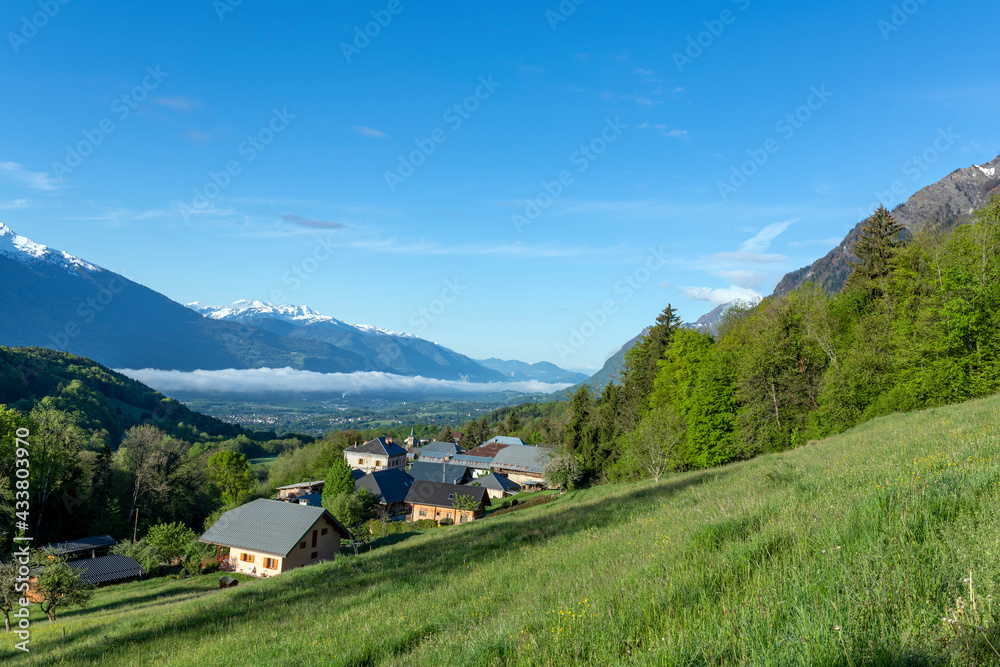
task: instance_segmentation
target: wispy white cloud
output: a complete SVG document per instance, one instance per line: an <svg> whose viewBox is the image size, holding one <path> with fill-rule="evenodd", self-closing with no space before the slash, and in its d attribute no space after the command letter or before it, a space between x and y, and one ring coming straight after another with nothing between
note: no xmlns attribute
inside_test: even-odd
<svg viewBox="0 0 1000 667"><path fill-rule="evenodd" d="M347 226L341 223L301 217L301 216L289 214L282 216L282 220L289 223L308 228L315 229L341 229Z"/></svg>
<svg viewBox="0 0 1000 667"><path fill-rule="evenodd" d="M497 256L513 258L556 259L606 254L610 251L606 248L562 247L548 245L530 246L518 242L494 245L447 245L423 240L417 241L401 241L396 238L374 238L349 240L337 246L349 248L396 254L419 255L482 256Z"/></svg>
<svg viewBox="0 0 1000 667"><path fill-rule="evenodd" d="M202 101L185 96L165 96L163 97L157 97L152 100L155 105L172 109L176 111L189 112L197 109L202 106Z"/></svg>
<svg viewBox="0 0 1000 667"><path fill-rule="evenodd" d="M652 124L648 122L645 122L637 126L637 129L648 130L653 130L663 137L669 138L688 139L688 130L676 129L677 128L672 129L668 126L664 124Z"/></svg>
<svg viewBox="0 0 1000 667"><path fill-rule="evenodd" d="M12 201L4 202L0 202L0 209L5 210L28 208L30 204L29 200L25 199L17 199Z"/></svg>
<svg viewBox="0 0 1000 667"><path fill-rule="evenodd" d="M710 272L710 275L720 277L740 287L755 289L763 282L774 277L774 273L757 271L752 269L736 269L732 270L719 270Z"/></svg>
<svg viewBox="0 0 1000 667"><path fill-rule="evenodd" d="M0 162L0 176L33 190L52 191L58 190L59 186L55 180L48 174L43 172L33 172L24 168L21 164L11 161Z"/></svg>
<svg viewBox="0 0 1000 667"><path fill-rule="evenodd" d="M712 257L729 262L740 262L756 264L773 263L781 262L786 259L786 255L746 252L720 252L713 255Z"/></svg>
<svg viewBox="0 0 1000 667"><path fill-rule="evenodd" d="M209 393L254 394L283 392L352 395L399 393L443 396L484 394L505 391L532 393L550 393L572 386L567 383L545 383L536 381L483 383L402 376L378 372L332 373L321 373L284 368L280 369L262 368L187 372L152 369L121 369L120 372L162 392L175 395Z"/></svg>
<svg viewBox="0 0 1000 667"><path fill-rule="evenodd" d="M754 290L733 285L728 288L722 288L716 289L705 287L688 287L680 288L682 292L692 299L696 300L709 302L717 306L734 301L740 301L753 300L761 298L760 294Z"/></svg>
<svg viewBox="0 0 1000 667"><path fill-rule="evenodd" d="M762 253L768 249L775 238L781 234L792 224L801 220L797 218L771 224L765 227L753 237L743 242L740 247L740 252L745 253Z"/></svg>
<svg viewBox="0 0 1000 667"><path fill-rule="evenodd" d="M190 130L182 133L187 137L199 142L203 143L208 141L211 139L211 135L197 130Z"/></svg>
<svg viewBox="0 0 1000 667"><path fill-rule="evenodd" d="M388 135L376 129L362 126L355 126L350 129L361 136L372 138L385 139L389 138Z"/></svg>

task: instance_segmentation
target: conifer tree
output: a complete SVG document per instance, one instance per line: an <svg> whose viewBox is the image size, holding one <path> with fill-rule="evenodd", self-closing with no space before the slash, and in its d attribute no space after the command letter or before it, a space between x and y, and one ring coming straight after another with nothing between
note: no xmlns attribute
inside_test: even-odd
<svg viewBox="0 0 1000 667"><path fill-rule="evenodd" d="M880 206L872 216L865 221L856 240L852 246L852 251L858 261L849 263L853 270L844 288L845 292L851 289L860 289L868 291L873 296L881 296L882 290L878 283L881 279L889 275L891 262L897 251L906 244L902 237L905 227L894 218L884 206Z"/></svg>

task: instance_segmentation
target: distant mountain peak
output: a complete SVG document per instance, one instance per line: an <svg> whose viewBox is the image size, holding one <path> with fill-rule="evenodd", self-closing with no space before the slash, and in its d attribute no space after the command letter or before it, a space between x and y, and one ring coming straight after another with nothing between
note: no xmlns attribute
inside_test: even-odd
<svg viewBox="0 0 1000 667"><path fill-rule="evenodd" d="M79 270L90 271L101 271L99 267L67 253L35 242L28 238L17 234L4 223L0 223L0 253L26 265L43 263L57 266L76 276L80 275Z"/></svg>
<svg viewBox="0 0 1000 667"><path fill-rule="evenodd" d="M1000 192L1000 155L990 161L957 169L938 181L920 189L891 211L894 218L911 231L926 226L942 229L949 229L972 221L975 211ZM851 250L863 225L864 221L856 224L838 246L809 265L786 274L774 289L773 296L783 296L808 281L816 282L828 293L836 293L841 290L851 272L850 262L854 257Z"/></svg>
<svg viewBox="0 0 1000 667"><path fill-rule="evenodd" d="M369 325L354 325L320 313L307 306L285 305L277 305L257 300L248 300L242 299L226 306L208 306L195 301L186 306L213 320L233 320L259 317L279 320L296 324L310 324L325 323L339 328L352 329L369 334L378 334L396 337L417 338L415 335L403 332L396 332Z"/></svg>

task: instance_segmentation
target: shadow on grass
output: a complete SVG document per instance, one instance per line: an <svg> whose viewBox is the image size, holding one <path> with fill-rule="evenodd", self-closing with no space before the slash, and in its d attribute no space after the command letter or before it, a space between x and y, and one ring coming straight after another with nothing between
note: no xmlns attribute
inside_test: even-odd
<svg viewBox="0 0 1000 667"><path fill-rule="evenodd" d="M340 604L347 614L352 603L370 589L382 585L425 591L453 577L457 566L464 563L487 564L525 546L589 530L600 529L627 521L632 514L646 510L689 488L719 479L727 474L725 468L687 475L682 479L646 485L628 492L573 504L567 496L532 510L429 531L440 538L407 544L417 533L394 534L376 541L370 555L342 559L328 566L315 566L296 571L293 576L278 577L262 585L225 591L181 618L158 624L154 628L118 633L104 645L81 647L53 657L51 661L68 660L75 663L103 660L107 650L132 644L138 645L167 636L184 645L196 646L200 637L216 636L236 624L262 625L273 608L283 604L291 606L308 600L326 605ZM365 647L346 660L346 664L367 665L409 653L419 644L419 637L440 631L434 625L428 625L393 638L387 637L376 646Z"/></svg>
<svg viewBox="0 0 1000 667"><path fill-rule="evenodd" d="M124 598L97 605L89 605L85 608L79 607L59 612L59 620L97 611L111 611L123 607L140 605L152 602L172 603L177 602L175 598L183 596L187 598L194 596L201 596L213 592L213 589L204 589L189 587L176 586L171 588L146 595L135 597Z"/></svg>

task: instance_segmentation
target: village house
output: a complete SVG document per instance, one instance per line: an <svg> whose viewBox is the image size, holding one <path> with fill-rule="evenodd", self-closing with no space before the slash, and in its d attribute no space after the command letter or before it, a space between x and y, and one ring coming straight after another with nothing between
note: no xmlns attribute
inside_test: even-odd
<svg viewBox="0 0 1000 667"><path fill-rule="evenodd" d="M523 490L529 491L545 488L544 469L551 457L552 450L536 446L520 445L510 445L501 450L493 459L492 467L493 471L519 484Z"/></svg>
<svg viewBox="0 0 1000 667"><path fill-rule="evenodd" d="M492 470L492 465L493 457L479 456L472 456L467 453L454 456L449 461L450 464L467 466L471 471L473 478L478 478L490 474Z"/></svg>
<svg viewBox="0 0 1000 667"><path fill-rule="evenodd" d="M490 441L472 449L471 449L464 453L465 456L470 456L488 458L491 460L503 449L509 446L509 444L497 442L495 438Z"/></svg>
<svg viewBox="0 0 1000 667"><path fill-rule="evenodd" d="M295 484L279 487L277 499L284 501L294 500L299 497L317 493L321 494L325 485L325 480L317 480L319 481L302 482Z"/></svg>
<svg viewBox="0 0 1000 667"><path fill-rule="evenodd" d="M495 436L481 445L482 446L496 445L515 446L527 446L527 444L520 438L508 436Z"/></svg>
<svg viewBox="0 0 1000 667"><path fill-rule="evenodd" d="M397 468L401 469L405 468L407 457L406 450L394 443L392 438L380 437L363 444L353 446L344 450L344 456L351 468L367 473L380 470Z"/></svg>
<svg viewBox="0 0 1000 667"><path fill-rule="evenodd" d="M492 499L498 499L506 498L516 493L520 490L520 486L516 483L503 476L496 473L489 473L489 474L479 478L468 484L469 485L476 484L486 489L489 497Z"/></svg>
<svg viewBox="0 0 1000 667"><path fill-rule="evenodd" d="M223 514L201 537L199 542L217 545L217 559L224 570L260 577L271 577L296 568L334 559L340 553L341 538L350 538L350 534L326 509L266 499L258 499ZM222 556L223 547L230 549L227 557Z"/></svg>
<svg viewBox="0 0 1000 667"><path fill-rule="evenodd" d="M390 514L394 514L405 509L405 498L414 481L413 477L399 469L376 471L365 476L355 482L355 491L365 487L374 496L379 507Z"/></svg>
<svg viewBox="0 0 1000 667"><path fill-rule="evenodd" d="M473 487L418 480L413 483L406 497L406 503L411 506L410 521L432 519L438 522L449 520L456 524L463 524L485 515L485 509L490 504L486 488ZM457 508L466 503L472 506L465 509Z"/></svg>
<svg viewBox="0 0 1000 667"><path fill-rule="evenodd" d="M448 461L455 456L465 451L455 443L448 443L440 441L434 441L417 450L417 454L419 462L435 462L439 463Z"/></svg>
<svg viewBox="0 0 1000 667"><path fill-rule="evenodd" d="M410 466L408 473L415 480L419 480L453 484L463 484L472 480L473 476L470 467L463 465L455 465L443 462L430 462L418 461Z"/></svg>

